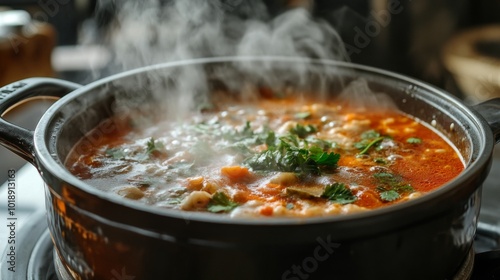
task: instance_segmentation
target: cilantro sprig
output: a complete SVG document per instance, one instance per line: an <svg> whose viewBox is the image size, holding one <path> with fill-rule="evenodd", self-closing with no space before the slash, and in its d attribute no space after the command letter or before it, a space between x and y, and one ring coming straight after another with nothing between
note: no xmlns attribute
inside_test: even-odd
<svg viewBox="0 0 500 280"><path fill-rule="evenodd" d="M294 172L318 175L322 172L331 170L337 166L337 163L340 158L339 154L333 152L329 152L322 148L317 146L310 146L306 140L300 139L294 135L288 135L279 138L279 144L268 146L268 149L253 156L245 160L245 164L255 170L270 171Z"/></svg>
<svg viewBox="0 0 500 280"><path fill-rule="evenodd" d="M422 143L422 139L417 137L411 137L407 139L406 142L410 144L420 144Z"/></svg>
<svg viewBox="0 0 500 280"><path fill-rule="evenodd" d="M378 185L376 189L379 193L380 197L383 201L389 202L394 201L400 198L402 194L415 192L413 188L410 184L405 183L401 177L392 173L384 172L379 172L381 173L376 173L372 176L377 180Z"/></svg>
<svg viewBox="0 0 500 280"><path fill-rule="evenodd" d="M291 128L290 131L290 133L296 135L300 138L305 138L309 135L314 133L317 132L317 128L313 125L310 124L306 125L296 124L296 126Z"/></svg>
<svg viewBox="0 0 500 280"><path fill-rule="evenodd" d="M381 142L385 139L390 137L381 135L380 133L374 130L368 130L361 134L361 139L360 141L355 143L354 147L360 150L362 150L357 154L362 155L363 155L368 153L372 147L375 147Z"/></svg>
<svg viewBox="0 0 500 280"><path fill-rule="evenodd" d="M358 199L346 185L342 183L333 183L335 184L331 184L327 185L322 195L323 198L326 198L333 202L341 204L348 204L356 201Z"/></svg>
<svg viewBox="0 0 500 280"><path fill-rule="evenodd" d="M160 153L164 151L165 147L162 141L155 140L152 136L148 141L146 145L146 155L150 156L151 155L157 152L159 152Z"/></svg>

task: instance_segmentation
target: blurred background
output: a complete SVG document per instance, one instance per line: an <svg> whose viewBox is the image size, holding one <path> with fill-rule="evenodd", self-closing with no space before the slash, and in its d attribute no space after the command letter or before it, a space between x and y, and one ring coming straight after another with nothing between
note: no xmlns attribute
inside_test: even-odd
<svg viewBox="0 0 500 280"><path fill-rule="evenodd" d="M183 2L185 15L194 29L207 15L199 12L200 5L212 5L227 14L245 21L270 21L292 9L299 7L306 9L316 22L327 23L342 40L346 55L343 59L393 71L419 79L444 89L471 104L500 95L500 0L300 0L267 0L263 1L229 0L198 1L192 0ZM156 10L173 5L170 1L80 0L0 0L0 86L25 78L38 76L59 78L84 84L114 73L145 64L181 58L186 56L169 56L172 41L166 44L161 34L169 34L182 27L158 17L169 17L169 12L160 13ZM38 118L46 108L46 104L19 114L15 112L3 117L27 127L34 127ZM1 147L0 157L0 182L4 181L8 168L18 168L25 163ZM152 59L134 63L124 63L130 55L143 57L145 53L159 52L166 57L156 55ZM144 13L148 21L141 21L141 17L135 17L133 21L126 21L125 15L134 17L134 13ZM198 52L195 56L226 54L222 51ZM231 30L224 30L228 34L237 34L238 25L233 25ZM125 11L122 7L134 2L131 10ZM184 35L193 33L177 33L177 41ZM155 18L148 17L150 11L155 10ZM138 53L139 43L143 53ZM151 31L145 37L144 30ZM154 3L147 8L145 3ZM177 52L180 45L174 45Z"/></svg>
<svg viewBox="0 0 500 280"><path fill-rule="evenodd" d="M139 0L0 0L0 96L2 86L30 77L52 77L83 84L129 69L155 63L206 56L239 55L308 55L316 58L339 59L386 69L424 81L447 91L471 105L500 95L500 0ZM0 220L6 221L7 210L7 170L16 169L16 215L21 223L36 221L36 217L44 218L44 184L35 168L4 148L0 146ZM490 174L484 183L482 204L475 247L477 253L500 248L500 207L498 201L500 194L500 145L497 144ZM39 118L54 101L46 100L35 100L21 104L1 117L28 129L35 129ZM0 229L0 240L5 240L8 231ZM494 258L498 264L498 253Z"/></svg>

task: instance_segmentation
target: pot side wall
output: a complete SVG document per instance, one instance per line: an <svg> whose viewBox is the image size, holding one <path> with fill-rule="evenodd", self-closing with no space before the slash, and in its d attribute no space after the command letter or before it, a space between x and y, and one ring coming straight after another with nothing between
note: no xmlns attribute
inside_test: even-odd
<svg viewBox="0 0 500 280"><path fill-rule="evenodd" d="M292 244L283 242L281 236L270 234L266 240L254 240L253 236L260 236L267 228L249 225L242 235L240 225L222 226L218 241L194 239L201 227L192 222L165 224L165 232L171 226L184 226L175 230L183 233L176 236L164 234L152 235L149 230L136 228L133 224L123 225L103 220L88 213L66 199L65 194L70 196L71 188L63 188L62 197L49 188L46 193L49 226L59 257L76 279L111 279L119 275L145 279L249 279L344 279L450 279L456 273L472 246L480 204L480 188L461 202L429 219L403 228L351 240L338 240L335 236L334 226L325 224L323 230L305 226L299 229L308 233L303 236L318 236L314 239L306 238ZM233 234L240 234L241 238L236 243ZM227 243L221 242L227 236Z"/></svg>

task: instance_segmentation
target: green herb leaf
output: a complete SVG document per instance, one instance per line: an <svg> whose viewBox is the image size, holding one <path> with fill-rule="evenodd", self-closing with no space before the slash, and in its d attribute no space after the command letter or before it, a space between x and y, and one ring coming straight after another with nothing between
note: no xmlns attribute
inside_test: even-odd
<svg viewBox="0 0 500 280"><path fill-rule="evenodd" d="M116 160L126 159L127 155L123 149L119 148L109 148L111 149L107 149L105 152L106 155L111 157Z"/></svg>
<svg viewBox="0 0 500 280"><path fill-rule="evenodd" d="M360 155L366 154L372 146L376 145L377 144L386 138L384 137L378 137L374 139L367 144L362 151L359 152Z"/></svg>
<svg viewBox="0 0 500 280"><path fill-rule="evenodd" d="M321 151L323 150L310 149L310 158L314 160L316 164L320 165L329 166L335 166L339 160L340 158L340 154L338 154L331 152L329 153Z"/></svg>
<svg viewBox="0 0 500 280"><path fill-rule="evenodd" d="M374 161L375 163L384 165L388 163L387 160L386 160L383 158L375 158Z"/></svg>
<svg viewBox="0 0 500 280"><path fill-rule="evenodd" d="M230 200L227 195L223 192L216 192L209 201L207 210L211 212L217 213L222 212L228 212L232 210L238 206L238 203L235 202Z"/></svg>
<svg viewBox="0 0 500 280"><path fill-rule="evenodd" d="M366 154L369 150L371 147L376 145L386 137L382 137L380 133L374 130L369 130L364 132L361 135L361 141L354 143L354 147L360 150L361 150L359 154L360 155Z"/></svg>
<svg viewBox="0 0 500 280"><path fill-rule="evenodd" d="M370 130L363 132L361 135L361 139L368 140L380 137L381 135L380 133L374 130Z"/></svg>
<svg viewBox="0 0 500 280"><path fill-rule="evenodd" d="M413 187L410 184L404 183L401 177L387 172L380 172L373 175L378 182L377 190L379 193L381 199L388 202L393 201L400 198L402 193L410 193L414 191Z"/></svg>
<svg viewBox="0 0 500 280"><path fill-rule="evenodd" d="M164 144L160 141L156 141L152 136L147 143L146 153L148 156L154 153L155 152L163 152L165 148Z"/></svg>
<svg viewBox="0 0 500 280"><path fill-rule="evenodd" d="M306 140L308 144L312 146L316 146L324 150L333 149L333 148L337 148L337 143L321 139L313 137L308 137Z"/></svg>
<svg viewBox="0 0 500 280"><path fill-rule="evenodd" d="M249 121L247 121L242 131L239 132L239 136L245 138L252 137L254 135L254 131L252 129Z"/></svg>
<svg viewBox="0 0 500 280"><path fill-rule="evenodd" d="M376 173L373 175L380 183L385 184L392 185L398 182L399 180L394 174L386 172L378 172L380 173Z"/></svg>
<svg viewBox="0 0 500 280"><path fill-rule="evenodd" d="M351 190L342 183L336 183L328 185L327 185L322 195L322 197L326 198L333 202L341 204L346 204L351 203L357 200L357 197L353 194Z"/></svg>
<svg viewBox="0 0 500 280"><path fill-rule="evenodd" d="M275 146L276 140L276 136L274 131L269 131L265 137L264 143L269 147L270 146Z"/></svg>
<svg viewBox="0 0 500 280"><path fill-rule="evenodd" d="M274 131L266 127L257 133L251 129L250 122L246 122L244 127L240 130L229 129L224 130L218 123L208 124L199 124L193 127L196 132L222 137L230 143L221 149L230 149L245 157L244 164L256 171L272 171L295 172L315 174L335 168L340 156L338 154L328 151L332 148L333 144L329 142L311 137L305 139L308 135L317 131L317 128L312 125L297 125L291 129L290 134L285 135L278 138ZM198 155L203 155L216 153L204 143L198 143L191 152L198 158ZM258 153L252 152L251 146L266 144L267 150ZM215 131L224 131L219 135L214 135ZM215 129L209 127L213 125ZM198 160L203 160L204 156Z"/></svg>
<svg viewBox="0 0 500 280"><path fill-rule="evenodd" d="M297 124L296 126L290 129L290 133L296 135L300 138L304 138L313 133L317 132L317 128L315 126L308 124L310 125L305 125Z"/></svg>
<svg viewBox="0 0 500 280"><path fill-rule="evenodd" d="M388 190L380 193L380 195L381 199L388 202L396 200L400 198L400 194L396 191L394 190Z"/></svg>
<svg viewBox="0 0 500 280"><path fill-rule="evenodd" d="M415 137L411 137L407 139L406 142L412 144L420 144L422 143L422 139Z"/></svg>
<svg viewBox="0 0 500 280"><path fill-rule="evenodd" d="M409 184L401 184L396 186L395 185L394 190L395 190L399 193L411 193L415 191L413 187Z"/></svg>
<svg viewBox="0 0 500 280"><path fill-rule="evenodd" d="M316 175L335 167L341 155L331 152L327 152L316 146L305 148L303 147L307 145L305 140L300 140L296 135L287 135L279 139L280 143L276 146L271 146L266 150L246 159L245 164L255 170L257 170L291 172L296 172Z"/></svg>
<svg viewBox="0 0 500 280"><path fill-rule="evenodd" d="M297 119L306 119L310 117L311 115L311 113L309 112L300 112L298 113L297 113L293 116Z"/></svg>

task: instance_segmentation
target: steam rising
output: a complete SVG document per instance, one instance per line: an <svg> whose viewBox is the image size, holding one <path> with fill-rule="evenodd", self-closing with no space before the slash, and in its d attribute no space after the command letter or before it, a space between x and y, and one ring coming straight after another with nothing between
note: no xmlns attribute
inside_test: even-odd
<svg viewBox="0 0 500 280"><path fill-rule="evenodd" d="M372 111L376 110L379 111L385 111L389 109L396 108L396 106L391 98L384 93L378 92L374 92L369 88L366 80L362 79L358 79L353 81L341 92L339 96L339 100L343 106L348 108L352 111L357 111L359 112L371 110Z"/></svg>
<svg viewBox="0 0 500 280"><path fill-rule="evenodd" d="M159 63L200 58L234 56L244 57L248 56L257 57L267 56L296 57L343 61L349 60L340 36L327 22L312 17L308 10L301 8L291 9L273 18L269 15L263 2L239 0L175 0L171 1L148 0L144 1L125 1L119 6L115 24L110 37L110 45L116 58L117 72ZM233 91L252 90L251 82L278 90L291 85L295 87L310 89L314 84L314 91L319 93L331 91L329 84L338 77L335 67L328 67L317 65L313 67L306 63L284 64L262 60L258 62L242 61L230 68L218 68L208 75L202 67L191 66L182 68L151 71L148 78L158 83L132 81L129 85L140 90L146 87L153 90L158 99L165 100L166 107L177 115L182 112L189 113L201 96L205 95L211 90L207 79L215 77L225 82L225 87ZM360 100L364 100L366 94L370 95L368 87L354 86ZM373 98L366 105L373 103Z"/></svg>
<svg viewBox="0 0 500 280"><path fill-rule="evenodd" d="M274 18L269 18L264 4L258 1L232 1L236 6L229 6L220 1L188 0L175 0L165 4L161 1L145 0L147 1L127 1L120 7L111 44L124 69L128 69L162 62L206 57L227 56L280 56L309 57L346 61L348 57L338 34L328 23L313 19L307 10L302 8L293 9Z"/></svg>

